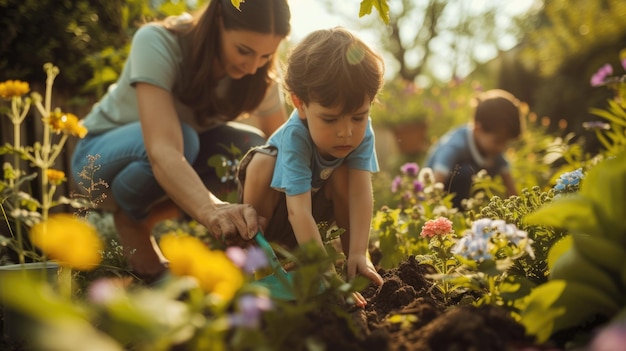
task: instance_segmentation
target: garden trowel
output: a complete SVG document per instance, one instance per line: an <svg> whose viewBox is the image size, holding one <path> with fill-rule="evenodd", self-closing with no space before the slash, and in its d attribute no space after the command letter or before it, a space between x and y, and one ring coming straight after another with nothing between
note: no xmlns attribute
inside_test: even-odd
<svg viewBox="0 0 626 351"><path fill-rule="evenodd" d="M271 297L280 300L286 300L291 301L296 300L294 292L294 287L293 272L288 272L283 268L270 244L259 231L255 236L255 240L259 246L265 253L273 273L257 280L255 283L266 287L270 292Z"/></svg>

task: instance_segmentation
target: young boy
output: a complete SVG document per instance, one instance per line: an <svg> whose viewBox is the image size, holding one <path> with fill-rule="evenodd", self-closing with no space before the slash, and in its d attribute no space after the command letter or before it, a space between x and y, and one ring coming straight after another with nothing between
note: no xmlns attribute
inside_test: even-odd
<svg viewBox="0 0 626 351"><path fill-rule="evenodd" d="M454 206L460 209L462 200L471 197L472 176L484 168L490 176L500 175L506 188L508 197L517 193L514 181L509 170L509 165L503 154L512 141L518 138L522 131L520 108L520 103L511 93L498 89L494 89L479 94L474 114L473 123L467 124L449 132L441 138L431 150L426 162L426 167L430 167L433 171L436 181L443 183L448 192L455 194L453 201Z"/></svg>
<svg viewBox="0 0 626 351"><path fill-rule="evenodd" d="M382 284L382 279L367 256L373 201L371 173L379 170L374 145L374 136L369 115L370 107L383 83L384 63L380 56L346 29L338 28L313 31L292 52L287 63L285 85L295 109L286 123L269 138L267 145L251 150L241 161L238 175L242 202L253 206L259 215L269 220L264 232L268 240L292 248L312 241L324 246L316 223L326 221L346 230L341 237L342 248L347 257L348 276L363 275L378 285ZM356 305L364 305L365 301L359 294Z"/></svg>

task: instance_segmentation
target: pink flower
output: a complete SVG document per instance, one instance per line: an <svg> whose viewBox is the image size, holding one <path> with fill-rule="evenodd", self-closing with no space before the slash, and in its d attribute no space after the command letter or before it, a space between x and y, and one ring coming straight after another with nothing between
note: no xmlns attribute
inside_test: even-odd
<svg viewBox="0 0 626 351"><path fill-rule="evenodd" d="M611 65L610 64L606 64L600 68L592 77L590 82L592 87L603 85L608 76L609 76L613 73L613 69Z"/></svg>
<svg viewBox="0 0 626 351"><path fill-rule="evenodd" d="M452 222L448 219L444 217L440 217L433 220L428 220L423 226L420 234L422 237L426 237L430 238L436 236L442 236L449 233L453 233Z"/></svg>

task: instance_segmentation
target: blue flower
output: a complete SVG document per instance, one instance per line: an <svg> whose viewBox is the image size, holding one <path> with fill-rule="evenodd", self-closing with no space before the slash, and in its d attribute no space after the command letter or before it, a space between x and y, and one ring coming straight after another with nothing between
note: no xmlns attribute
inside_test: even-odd
<svg viewBox="0 0 626 351"><path fill-rule="evenodd" d="M481 218L473 222L471 230L465 232L465 234L455 245L452 249L452 253L460 255L468 259L479 261L487 260L493 258L492 248L493 248L492 240L497 236L504 239L518 247L523 246L525 251L532 257L534 257L534 253L530 244L533 241L528 238L527 232L520 230L513 224L509 224L502 220L494 220L487 218Z"/></svg>
<svg viewBox="0 0 626 351"><path fill-rule="evenodd" d="M561 174L557 180L554 189L557 193L574 192L578 190L581 181L584 177L583 173L582 168L578 168L577 170Z"/></svg>

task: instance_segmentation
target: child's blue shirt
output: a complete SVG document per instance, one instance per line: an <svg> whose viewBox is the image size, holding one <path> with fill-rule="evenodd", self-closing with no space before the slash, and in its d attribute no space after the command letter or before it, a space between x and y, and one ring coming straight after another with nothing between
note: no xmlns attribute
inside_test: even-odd
<svg viewBox="0 0 626 351"><path fill-rule="evenodd" d="M268 144L278 149L276 163L271 184L272 188L284 192L289 196L297 195L310 191L316 192L330 176L335 169L345 162L349 168L363 170L376 173L379 169L375 148L375 139L370 117L368 120L368 124L364 138L360 145L346 157L329 160L325 159L321 156L312 140L307 126L300 118L298 112L294 110L287 122L276 131L268 140Z"/></svg>

